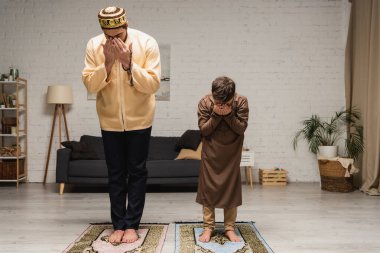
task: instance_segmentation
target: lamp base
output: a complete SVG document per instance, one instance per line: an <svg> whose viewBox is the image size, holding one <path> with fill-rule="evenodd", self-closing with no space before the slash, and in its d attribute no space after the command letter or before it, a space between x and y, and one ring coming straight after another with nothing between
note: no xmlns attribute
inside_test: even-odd
<svg viewBox="0 0 380 253"><path fill-rule="evenodd" d="M50 157L52 142L54 134L55 126L57 115L58 113L59 123L59 140L60 146L62 141L61 132L62 120L62 116L63 114L65 129L67 140L68 142L69 140L69 134L68 129L66 116L64 104L56 104L55 106L52 125L50 138L48 151L46 163L44 176L43 183L46 184L47 175L48 171Z"/></svg>

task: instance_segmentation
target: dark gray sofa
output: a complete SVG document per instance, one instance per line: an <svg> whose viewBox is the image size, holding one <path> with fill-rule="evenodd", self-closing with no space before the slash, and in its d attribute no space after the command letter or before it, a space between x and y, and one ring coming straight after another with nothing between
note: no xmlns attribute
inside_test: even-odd
<svg viewBox="0 0 380 253"><path fill-rule="evenodd" d="M200 164L200 160L174 160L178 154L175 150L175 146L180 137L151 137L147 166L148 173L147 184L197 184ZM107 169L104 152L102 138L93 136L83 135L80 142L85 141L92 148L100 159L96 160L72 160L72 150L68 148L62 148L57 151L56 178L56 182L60 184L60 194L63 194L65 184L107 184L108 180L107 175Z"/></svg>

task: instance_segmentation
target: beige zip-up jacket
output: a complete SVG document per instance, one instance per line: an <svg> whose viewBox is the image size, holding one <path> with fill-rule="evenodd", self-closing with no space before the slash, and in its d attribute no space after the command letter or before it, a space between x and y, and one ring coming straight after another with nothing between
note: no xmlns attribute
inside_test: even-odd
<svg viewBox="0 0 380 253"><path fill-rule="evenodd" d="M86 50L85 63L85 67L82 73L82 79L89 93L97 93L96 102L96 106L101 128L102 130L111 131L125 131L145 129L151 127L153 122L155 107L155 92L159 89L161 73L160 56L158 45L154 38L140 31L134 29L128 28L127 32L128 34L126 42L127 48L132 42L132 66L131 75L123 69L121 64L118 60L113 65L110 76L109 81L106 81L107 75L105 64L105 59L102 45L107 41L103 33L89 40Z"/></svg>

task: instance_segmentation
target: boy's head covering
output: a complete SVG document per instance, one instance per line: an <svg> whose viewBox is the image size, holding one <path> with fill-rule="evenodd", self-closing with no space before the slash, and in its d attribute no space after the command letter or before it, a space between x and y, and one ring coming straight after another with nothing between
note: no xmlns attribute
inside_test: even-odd
<svg viewBox="0 0 380 253"><path fill-rule="evenodd" d="M98 17L100 25L103 29L111 29L120 27L127 23L126 17L126 13L124 9L119 7L111 6L113 7L108 7L100 10L99 14L98 12Z"/></svg>

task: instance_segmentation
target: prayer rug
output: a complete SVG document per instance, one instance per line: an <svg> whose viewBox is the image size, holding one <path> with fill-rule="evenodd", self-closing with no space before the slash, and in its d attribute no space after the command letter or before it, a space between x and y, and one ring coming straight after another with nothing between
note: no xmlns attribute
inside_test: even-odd
<svg viewBox="0 0 380 253"><path fill-rule="evenodd" d="M112 224L92 224L83 232L81 236L66 249L63 253L134 253L141 252L160 253L164 242L168 226L167 224L141 224L138 231L139 239L135 242L130 244L124 243L112 244L108 242L108 239L113 230Z"/></svg>
<svg viewBox="0 0 380 253"><path fill-rule="evenodd" d="M216 223L216 228L213 233L211 240L207 243L200 242L198 239L203 230L203 225L201 222L197 223L191 223L182 222L176 223L175 230L175 236L176 240L175 247L175 253L273 253L272 250L262 237L252 222L237 222L235 225L235 232L240 238L242 242L231 242L224 235L223 223Z"/></svg>

